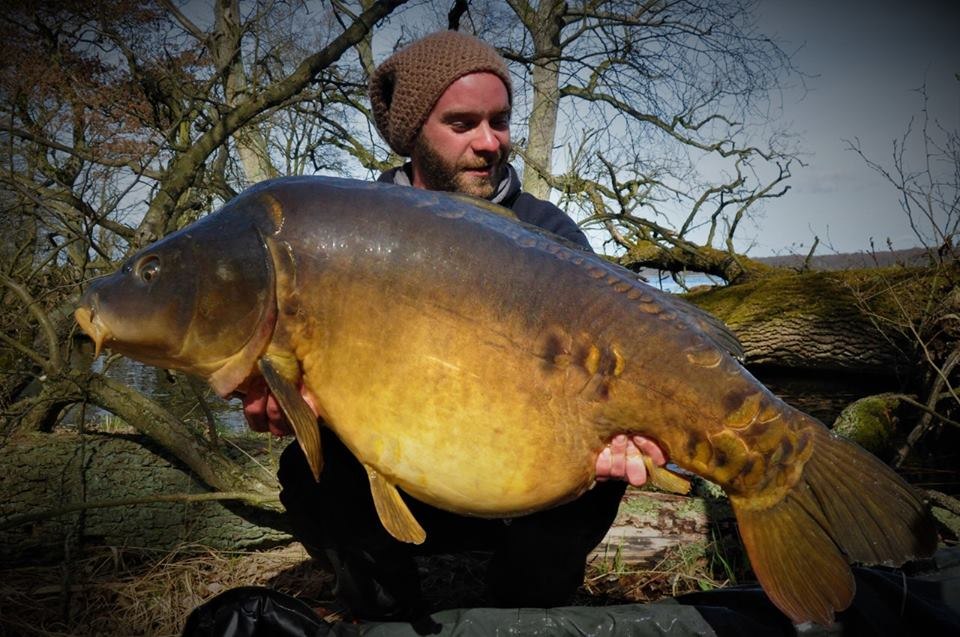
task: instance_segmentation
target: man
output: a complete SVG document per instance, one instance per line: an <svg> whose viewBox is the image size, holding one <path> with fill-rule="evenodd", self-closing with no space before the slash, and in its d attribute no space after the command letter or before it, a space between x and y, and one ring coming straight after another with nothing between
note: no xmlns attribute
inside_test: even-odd
<svg viewBox="0 0 960 637"><path fill-rule="evenodd" d="M295 533L313 555L326 557L336 574L335 594L354 614L365 619L403 619L421 612L420 588L414 555L474 549L494 550L487 576L487 603L500 606L553 606L566 604L582 582L587 554L600 542L613 520L626 485L620 478L639 486L647 479L640 452L662 466L664 454L651 440L618 436L598 455L596 471L600 483L575 501L553 509L510 520L491 520L461 517L406 498L412 512L426 531L427 542L419 548L393 540L378 521L362 466L327 428L321 430L325 466L318 483L314 481L299 445L289 445L281 459L279 478L283 488L281 495ZM410 163L381 175L378 181L474 195L510 208L519 219L546 229L589 250L589 242L572 220L555 206L521 191L518 176L508 161L510 149L511 82L506 63L492 47L471 36L455 32L442 32L423 38L388 58L371 77L370 95L376 127L396 154L410 157ZM244 397L244 410L252 429L282 435L290 433L278 407L263 385L254 385ZM304 389L308 404L313 399Z"/></svg>

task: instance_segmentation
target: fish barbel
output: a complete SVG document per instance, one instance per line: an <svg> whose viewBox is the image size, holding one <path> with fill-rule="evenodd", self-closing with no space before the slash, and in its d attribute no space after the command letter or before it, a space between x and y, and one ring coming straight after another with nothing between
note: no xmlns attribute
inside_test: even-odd
<svg viewBox="0 0 960 637"><path fill-rule="evenodd" d="M717 483L728 493L753 570L771 600L794 621L827 624L852 601L855 585L848 562L895 564L933 552L937 538L927 507L895 472L858 446L835 436L820 422L784 403L750 375L723 347L701 312L638 281L632 273L516 220L493 204L413 188L321 177L270 180L251 188L213 214L139 252L116 273L92 282L83 297L75 317L96 343L144 362L201 376L225 397L256 375L264 376L290 419L316 476L322 470L317 423L296 389L301 381L315 395L321 416L365 467L383 526L401 541L421 542L425 535L396 490L456 513L487 517L517 516L569 501L593 486L596 456L617 433L639 434L655 439L677 466Z"/></svg>

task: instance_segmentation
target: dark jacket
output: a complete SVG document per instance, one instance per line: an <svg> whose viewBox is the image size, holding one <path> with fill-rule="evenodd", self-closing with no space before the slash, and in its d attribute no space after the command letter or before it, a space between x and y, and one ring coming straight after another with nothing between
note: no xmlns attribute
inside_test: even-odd
<svg viewBox="0 0 960 637"><path fill-rule="evenodd" d="M571 218L559 208L548 201L541 200L521 190L521 184L515 169L508 164L507 173L493 201L513 211L517 218L524 222L541 228L575 243L585 249L593 251L585 235ZM410 185L409 163L402 167L392 169L381 174L377 181ZM404 170L403 177L397 174Z"/></svg>

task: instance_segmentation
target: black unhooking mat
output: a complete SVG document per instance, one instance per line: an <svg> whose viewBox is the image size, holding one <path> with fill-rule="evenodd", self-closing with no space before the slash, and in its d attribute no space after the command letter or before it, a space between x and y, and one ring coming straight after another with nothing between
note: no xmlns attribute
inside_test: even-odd
<svg viewBox="0 0 960 637"><path fill-rule="evenodd" d="M233 588L195 609L186 620L183 637L424 637L552 636L639 637L666 635L673 637L700 636L782 635L823 636L847 635L862 636L960 636L960 548L938 550L926 572L908 575L899 570L875 568L854 568L858 589L852 606L838 615L836 625L826 628L814 625L793 626L769 601L758 586L742 586L686 595L654 603L596 607L570 607L547 609L460 609L437 612L417 622L326 623L317 617L308 606L298 600L263 587Z"/></svg>

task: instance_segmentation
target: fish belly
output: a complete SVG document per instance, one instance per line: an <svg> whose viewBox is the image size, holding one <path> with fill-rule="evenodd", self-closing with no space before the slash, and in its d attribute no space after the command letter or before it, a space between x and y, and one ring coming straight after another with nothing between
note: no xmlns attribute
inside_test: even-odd
<svg viewBox="0 0 960 637"><path fill-rule="evenodd" d="M536 339L512 326L490 321L468 308L427 302L405 303L394 301L386 308L378 301L383 295L357 285L338 317L324 329L323 347L310 347L302 358L306 381L322 403L329 425L359 459L420 500L451 511L480 516L515 515L541 509L576 497L592 484L594 458L603 443L591 422L592 413L564 388L564 381L524 342Z"/></svg>

